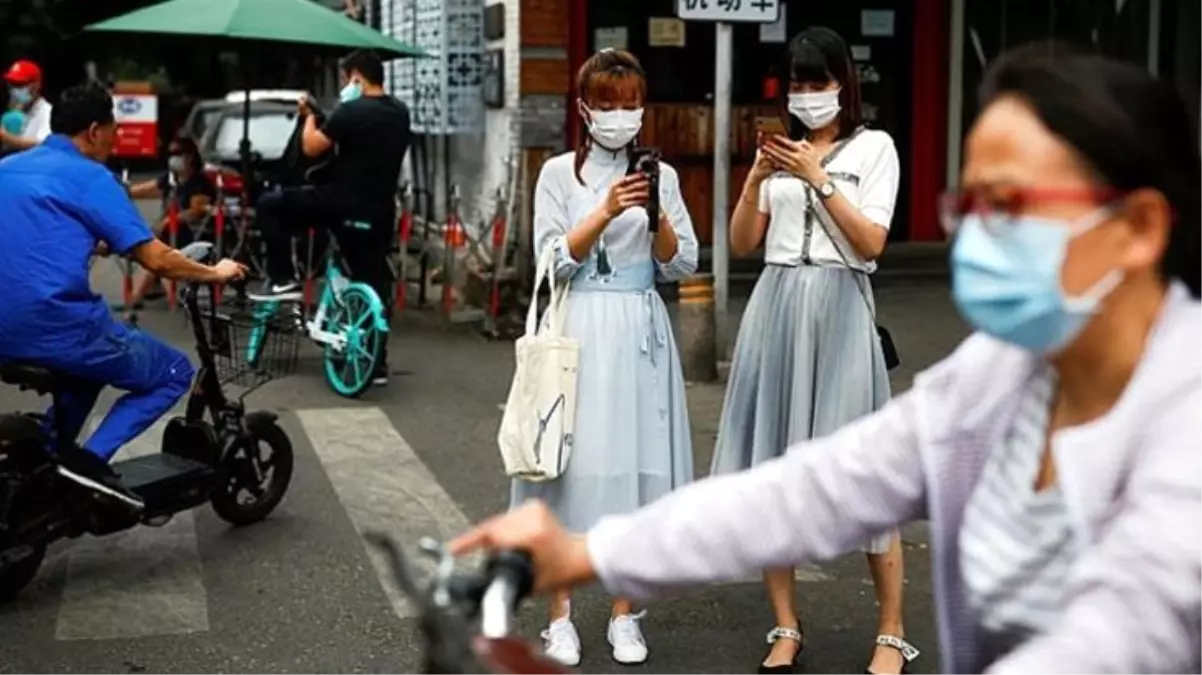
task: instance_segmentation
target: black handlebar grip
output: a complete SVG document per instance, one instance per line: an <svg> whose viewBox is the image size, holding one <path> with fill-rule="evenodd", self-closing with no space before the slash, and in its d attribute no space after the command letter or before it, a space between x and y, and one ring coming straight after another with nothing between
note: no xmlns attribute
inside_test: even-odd
<svg viewBox="0 0 1202 675"><path fill-rule="evenodd" d="M496 553L490 560L488 564L489 576L493 578L504 576L508 578L516 590L515 602L524 599L532 592L534 583L535 569L531 556L526 551L512 550L504 550Z"/></svg>
<svg viewBox="0 0 1202 675"><path fill-rule="evenodd" d="M473 605L479 604L487 587L487 579L475 576L454 576L447 582L447 591L453 601Z"/></svg>

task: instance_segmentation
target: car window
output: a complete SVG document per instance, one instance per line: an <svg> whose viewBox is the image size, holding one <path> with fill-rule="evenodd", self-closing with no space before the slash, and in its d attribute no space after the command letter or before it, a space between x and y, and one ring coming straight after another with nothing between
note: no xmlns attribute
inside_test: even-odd
<svg viewBox="0 0 1202 675"><path fill-rule="evenodd" d="M265 160L276 160L282 157L295 127L295 113L269 113L250 116L249 133L252 151L260 153ZM216 129L212 144L215 153L221 156L237 156L243 135L243 116L224 116L220 122L220 127Z"/></svg>
<svg viewBox="0 0 1202 675"><path fill-rule="evenodd" d="M213 108L211 109L204 109L197 115L194 123L193 134L193 138L201 138L205 132L220 116L223 111L219 108Z"/></svg>

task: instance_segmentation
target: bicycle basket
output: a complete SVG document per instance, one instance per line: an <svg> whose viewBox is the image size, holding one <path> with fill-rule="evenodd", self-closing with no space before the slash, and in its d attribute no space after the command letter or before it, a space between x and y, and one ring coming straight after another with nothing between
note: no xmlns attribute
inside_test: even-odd
<svg viewBox="0 0 1202 675"><path fill-rule="evenodd" d="M259 387L271 380L293 374L298 370L301 333L297 325L297 318L283 311L264 312L260 307L244 313L202 313L200 317L208 337L218 378L221 383L251 389Z"/></svg>

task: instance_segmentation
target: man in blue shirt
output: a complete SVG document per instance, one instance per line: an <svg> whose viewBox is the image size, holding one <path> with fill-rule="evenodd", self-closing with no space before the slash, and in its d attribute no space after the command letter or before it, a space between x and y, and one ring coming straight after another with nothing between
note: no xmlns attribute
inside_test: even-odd
<svg viewBox="0 0 1202 675"><path fill-rule="evenodd" d="M78 379L78 384L63 395L47 417L61 416L74 441L105 385L126 391L82 447L59 455L59 472L107 500L137 510L142 502L123 486L108 464L115 453L166 413L190 387L194 370L185 354L150 335L116 322L110 315L107 303L89 287L88 261L99 245L131 259L161 278L221 284L244 276L244 267L226 259L213 266L197 263L156 239L118 181L103 164L111 150L115 128L112 96L97 84L68 89L52 112L51 135L39 146L0 161L0 203L4 208L0 241L0 362L21 362L66 373Z"/></svg>

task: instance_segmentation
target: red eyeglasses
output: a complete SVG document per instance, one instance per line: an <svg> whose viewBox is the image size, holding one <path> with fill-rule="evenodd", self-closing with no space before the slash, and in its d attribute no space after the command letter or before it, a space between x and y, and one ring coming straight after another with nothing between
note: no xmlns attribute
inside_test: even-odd
<svg viewBox="0 0 1202 675"><path fill-rule="evenodd" d="M988 227L1003 227L1035 205L1054 203L1085 203L1103 205L1113 201L1122 196L1122 192L1111 188L1080 188L1072 187L1024 188L1007 186L1001 188L993 187L988 190L951 190L940 197L940 222L945 232L950 235L956 231L965 215L980 214Z"/></svg>

